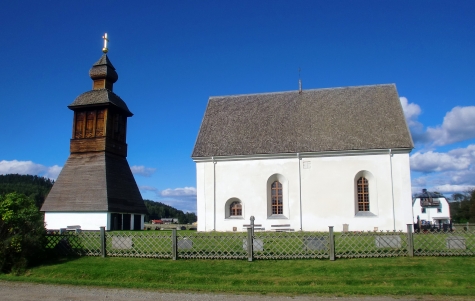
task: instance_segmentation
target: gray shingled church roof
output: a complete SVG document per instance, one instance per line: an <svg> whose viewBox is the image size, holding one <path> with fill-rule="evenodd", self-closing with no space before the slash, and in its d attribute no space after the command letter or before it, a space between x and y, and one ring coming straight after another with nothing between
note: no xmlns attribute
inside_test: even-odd
<svg viewBox="0 0 475 301"><path fill-rule="evenodd" d="M301 94L297 91L245 95L210 97L191 157L200 157L309 152L379 149L413 148L413 143L394 84L307 90L303 90Z"/></svg>
<svg viewBox="0 0 475 301"><path fill-rule="evenodd" d="M127 115L129 117L133 115L129 110L126 104L119 96L112 92L106 89L100 89L98 90L92 90L81 94L68 106L70 109L81 106L92 105L107 104L111 104L119 108L124 111Z"/></svg>
<svg viewBox="0 0 475 301"><path fill-rule="evenodd" d="M126 158L103 152L91 152L87 153L71 154L68 159L59 176L43 205L40 211L55 212L109 212L146 214L148 213L127 161Z"/></svg>

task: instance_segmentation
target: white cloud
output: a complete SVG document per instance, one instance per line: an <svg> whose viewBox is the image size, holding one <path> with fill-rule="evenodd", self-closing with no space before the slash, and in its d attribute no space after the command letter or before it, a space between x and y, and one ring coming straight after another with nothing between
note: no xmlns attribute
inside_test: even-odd
<svg viewBox="0 0 475 301"><path fill-rule="evenodd" d="M29 161L20 161L14 160L10 161L2 160L0 163L0 174L25 174L38 175L46 177L55 180L61 171L62 167L56 165L49 167Z"/></svg>
<svg viewBox="0 0 475 301"><path fill-rule="evenodd" d="M471 164L474 159L469 156L464 155L460 156L451 151L447 153L442 153L430 151L424 153L418 152L414 153L410 158L410 162L411 170L415 171L428 172L436 172L452 170L460 170L468 168Z"/></svg>
<svg viewBox="0 0 475 301"><path fill-rule="evenodd" d="M149 177L156 171L156 168L151 168L143 166L144 165L140 166L133 165L135 166L131 166L131 170L133 174L142 176Z"/></svg>
<svg viewBox="0 0 475 301"><path fill-rule="evenodd" d="M420 106L414 103L410 103L406 97L400 97L400 101L406 120L411 132L412 137L415 143L420 143L429 144L433 146L441 146L450 144L475 138L475 106L459 107L461 106L454 107L451 111L447 112L443 120L442 124L434 127L428 127L425 131L423 124L418 121L418 117L422 113Z"/></svg>
<svg viewBox="0 0 475 301"><path fill-rule="evenodd" d="M434 187L433 191L437 191L442 193L449 194L464 192L468 191L474 188L473 187L462 185L457 185L445 184L443 185L438 185Z"/></svg>
<svg viewBox="0 0 475 301"><path fill-rule="evenodd" d="M0 161L0 173L3 174L31 174L35 175L45 170L45 166L38 164L36 164L31 161L19 161L15 160L9 161L4 160Z"/></svg>
<svg viewBox="0 0 475 301"><path fill-rule="evenodd" d="M414 103L409 103L406 97L400 97L400 101L404 114L405 118L410 130L414 143L427 143L427 134L424 130L423 124L418 121L418 118L421 113L421 109L420 106Z"/></svg>
<svg viewBox="0 0 475 301"><path fill-rule="evenodd" d="M458 148L445 153L434 152L430 151L425 153L418 152L411 156L410 160L411 164L411 170L414 171L424 172L425 174L417 178L413 178L412 187L412 192L420 192L422 188L426 188L430 190L445 193L465 192L475 187L475 145L471 144L464 148Z"/></svg>
<svg viewBox="0 0 475 301"><path fill-rule="evenodd" d="M408 124L411 127L418 126L422 125L417 121L418 116L421 114L421 110L420 106L414 103L408 103L408 101L406 97L400 97L400 100L406 120Z"/></svg>
<svg viewBox="0 0 475 301"><path fill-rule="evenodd" d="M185 212L196 212L196 207L197 203L196 198L197 192L195 187L183 187L185 188L166 189L159 192L159 196L163 199L159 201L174 207Z"/></svg>
<svg viewBox="0 0 475 301"><path fill-rule="evenodd" d="M156 188L151 186L139 186L139 190L145 191L149 191L157 193L160 191Z"/></svg>
<svg viewBox="0 0 475 301"><path fill-rule="evenodd" d="M52 179L56 179L61 171L62 169L63 168L57 165L53 165L55 166L49 167L48 166L47 170L43 176Z"/></svg>
<svg viewBox="0 0 475 301"><path fill-rule="evenodd" d="M444 184L431 186L431 185L414 186L414 182L412 188L412 194L422 193L422 189L426 189L429 191L434 191L439 192L443 194L447 197L448 197L453 194L458 193L464 193L468 191L470 191L475 188L475 186L465 185L460 185Z"/></svg>
<svg viewBox="0 0 475 301"><path fill-rule="evenodd" d="M475 138L475 106L461 107L457 106L445 115L443 122L441 126L427 128L427 134L430 140L433 141L433 145L440 146Z"/></svg>
<svg viewBox="0 0 475 301"><path fill-rule="evenodd" d="M186 187L182 188L168 189L163 190L160 192L160 196L165 197L170 197L174 198L179 197L196 197L196 188L194 187Z"/></svg>

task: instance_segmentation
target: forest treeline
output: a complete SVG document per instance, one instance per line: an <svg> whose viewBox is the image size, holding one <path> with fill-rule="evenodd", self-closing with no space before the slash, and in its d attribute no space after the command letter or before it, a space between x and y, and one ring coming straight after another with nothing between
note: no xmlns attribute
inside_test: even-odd
<svg viewBox="0 0 475 301"><path fill-rule="evenodd" d="M189 212L185 213L181 210L179 210L171 206L159 202L148 200L144 200L146 206L149 213L148 218L146 215L146 221L155 219L168 218L178 218L180 224L187 224L192 223L197 221L197 217L195 213Z"/></svg>
<svg viewBox="0 0 475 301"><path fill-rule="evenodd" d="M8 175L0 175L0 195L5 195L9 193L16 192L27 196L33 199L38 209L40 209L46 197L54 184L53 180L43 177L32 175L6 174ZM144 200L146 206L149 213L145 218L146 221L153 219L170 218L178 218L179 222L183 224L193 223L197 220L196 213L186 213L171 206L162 203L149 200Z"/></svg>
<svg viewBox="0 0 475 301"><path fill-rule="evenodd" d="M449 205L450 207L451 218L454 223L462 223L471 222L471 223L475 222L475 189L465 193L457 193L452 195L452 200Z"/></svg>
<svg viewBox="0 0 475 301"><path fill-rule="evenodd" d="M31 198L35 201L35 205L40 209L47 195L51 189L54 183L54 181L50 179L33 175L6 174L8 175L0 175L0 195L5 195L9 193L15 192L23 194Z"/></svg>

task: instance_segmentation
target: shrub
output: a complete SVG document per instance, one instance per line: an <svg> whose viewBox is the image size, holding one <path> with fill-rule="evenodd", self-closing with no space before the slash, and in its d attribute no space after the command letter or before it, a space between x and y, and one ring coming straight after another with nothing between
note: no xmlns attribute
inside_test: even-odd
<svg viewBox="0 0 475 301"><path fill-rule="evenodd" d="M43 214L37 208L33 199L27 197L23 194L14 193L10 193L3 196L0 195L0 271L4 273L13 272L18 275L25 270L29 265L36 263L43 258L45 244L46 240Z"/></svg>

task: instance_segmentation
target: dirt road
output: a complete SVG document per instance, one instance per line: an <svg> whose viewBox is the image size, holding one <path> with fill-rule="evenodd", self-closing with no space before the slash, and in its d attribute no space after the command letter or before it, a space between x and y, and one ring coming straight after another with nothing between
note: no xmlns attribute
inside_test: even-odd
<svg viewBox="0 0 475 301"><path fill-rule="evenodd" d="M161 301L159 300L174 301L219 301L223 300L236 301L325 301L333 300L342 301L406 301L451 300L471 300L468 298L438 297L426 297L416 296L408 297L404 296L396 297L326 297L304 296L291 297L275 296L247 295L207 294L187 293L175 293L159 292L147 290L123 289L118 289L76 286L48 285L19 282L0 281L0 300L5 301L31 301L35 300L48 301L127 301L150 300Z"/></svg>

